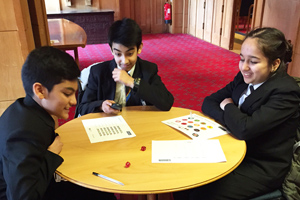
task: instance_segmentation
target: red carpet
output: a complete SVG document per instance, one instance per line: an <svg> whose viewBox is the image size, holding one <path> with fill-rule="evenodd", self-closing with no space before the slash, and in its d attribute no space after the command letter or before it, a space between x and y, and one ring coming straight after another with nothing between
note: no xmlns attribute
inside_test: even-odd
<svg viewBox="0 0 300 200"><path fill-rule="evenodd" d="M239 55L209 43L187 34L148 34L143 36L143 48L140 58L156 63L158 66L159 74L166 86L173 95L175 99L174 106L178 107L189 108L195 110L201 111L202 102L205 97L216 91L224 86L233 79L238 70ZM95 45L88 45L84 48L79 48L79 52L80 68L82 69L96 62L109 60L113 58L108 44L97 44ZM70 118L72 119L74 115L74 108L70 112ZM65 120L60 120L59 123L63 124ZM68 52L72 55L72 52Z"/></svg>

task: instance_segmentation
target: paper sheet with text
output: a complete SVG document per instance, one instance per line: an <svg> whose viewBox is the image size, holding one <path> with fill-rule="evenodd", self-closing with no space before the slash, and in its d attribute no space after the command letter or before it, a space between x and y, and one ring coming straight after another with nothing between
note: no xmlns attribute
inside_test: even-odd
<svg viewBox="0 0 300 200"><path fill-rule="evenodd" d="M99 118L92 119L82 120L82 122L89 138L91 143L101 142L115 140L127 138L131 138L136 136L135 134L128 125L122 116L115 116L111 117L107 117Z"/></svg>
<svg viewBox="0 0 300 200"><path fill-rule="evenodd" d="M211 163L226 162L226 158L218 139L213 139L211 140L181 140L159 141L152 141L152 163Z"/></svg>

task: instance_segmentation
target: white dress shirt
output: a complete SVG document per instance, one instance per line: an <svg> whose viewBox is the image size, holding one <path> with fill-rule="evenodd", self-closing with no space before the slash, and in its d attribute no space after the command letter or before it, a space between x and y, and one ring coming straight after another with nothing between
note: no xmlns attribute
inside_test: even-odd
<svg viewBox="0 0 300 200"><path fill-rule="evenodd" d="M247 88L241 95L240 99L239 100L238 108L240 108L240 107L244 102L247 97L251 94L250 87L251 86L253 86L254 91L255 90L265 82L257 84L254 85L250 83Z"/></svg>

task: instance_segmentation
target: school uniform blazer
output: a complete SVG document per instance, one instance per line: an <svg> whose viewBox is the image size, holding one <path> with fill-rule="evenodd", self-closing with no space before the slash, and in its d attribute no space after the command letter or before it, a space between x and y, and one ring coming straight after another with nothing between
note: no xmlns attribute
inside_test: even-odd
<svg viewBox="0 0 300 200"><path fill-rule="evenodd" d="M45 193L56 169L64 160L58 155L47 150L54 140L55 138L55 134L54 130L55 124L53 118L29 96L25 98L21 98L15 101L3 114L0 118L0 188L0 200L42 200Z"/></svg>
<svg viewBox="0 0 300 200"><path fill-rule="evenodd" d="M271 77L245 99L245 102L241 105L240 109L237 107L239 99L242 93L248 86L244 81L241 72L237 74L233 81L220 90L205 98L203 104L202 109L203 113L211 117L228 128L232 135L239 139L246 141L247 147L247 152L244 160L240 166L234 172L261 183L267 185L271 188L276 188L280 187L289 169L292 157L292 149L297 128L299 125L299 112L300 90L294 79L282 70ZM232 98L234 103L226 105L224 111L219 107L224 98ZM245 179L241 178L241 184L248 184L243 180Z"/></svg>
<svg viewBox="0 0 300 200"><path fill-rule="evenodd" d="M126 103L126 106L133 106L142 105L142 100L146 102L146 105L153 105L159 109L165 111L170 110L172 106L174 101L174 97L167 89L161 80L160 76L158 74L158 69L156 64L138 58L136 64L133 76L133 78L141 78L140 85L136 92L131 89L131 94L129 99ZM82 99L78 106L78 110L81 115L94 112L100 112L100 107L105 100L114 100L115 96L116 88L116 83L112 77L112 72L117 66L115 60L103 62L91 67L90 74L88 79L88 83L83 95Z"/></svg>

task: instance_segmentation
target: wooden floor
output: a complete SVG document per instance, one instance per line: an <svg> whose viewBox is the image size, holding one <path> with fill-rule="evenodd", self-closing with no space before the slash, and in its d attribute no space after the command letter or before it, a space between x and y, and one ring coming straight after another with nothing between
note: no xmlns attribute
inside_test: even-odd
<svg viewBox="0 0 300 200"><path fill-rule="evenodd" d="M238 54L240 54L240 50L242 42L245 36L241 34L237 33L235 33L235 37L234 42L233 50L230 51L237 53Z"/></svg>

